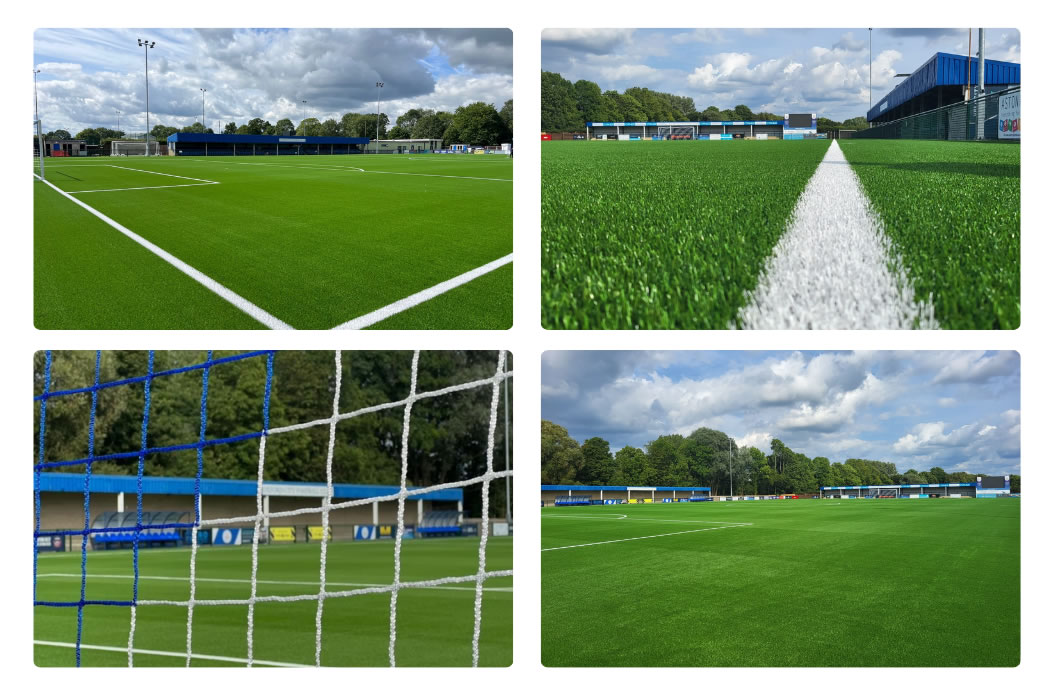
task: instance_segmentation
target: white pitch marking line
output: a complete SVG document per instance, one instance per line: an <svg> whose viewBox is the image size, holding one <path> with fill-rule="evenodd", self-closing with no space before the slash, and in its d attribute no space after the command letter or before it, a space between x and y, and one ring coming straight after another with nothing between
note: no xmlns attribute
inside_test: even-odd
<svg viewBox="0 0 1050 700"><path fill-rule="evenodd" d="M292 329L292 327L234 292L210 277L127 228L94 208L72 196L46 180L40 180L60 194L92 214L121 233L178 269L258 321L271 329ZM34 176L39 180L39 176Z"/></svg>
<svg viewBox="0 0 1050 700"><path fill-rule="evenodd" d="M257 580L257 584L301 586L317 588L317 581L261 580ZM373 583L336 582L326 581L326 586L335 587L360 588L379 587L389 585L383 582ZM251 579L210 578L194 577L197 582L240 584L251 584ZM138 580L147 580L185 582L190 581L188 577L138 575ZM93 574L89 573L87 578L132 580L136 576L125 574ZM422 590L443 590L476 592L476 587L443 585L430 587ZM48 573L38 574L38 578L81 578L81 573ZM485 592L513 592L513 588L507 587L486 587Z"/></svg>
<svg viewBox="0 0 1050 700"><path fill-rule="evenodd" d="M208 184L221 184L214 181L204 179L178 175L168 173L131 168L125 166L109 165L113 168L158 175L182 179L192 180Z"/></svg>
<svg viewBox="0 0 1050 700"><path fill-rule="evenodd" d="M618 520L628 519L632 522L642 521L647 522L676 523L709 524L738 525L753 525L753 523L748 523L728 521L713 521L681 519L663 519L630 517L629 519L627 515L619 515L615 518L610 518L601 516L546 515L542 518L551 519L567 518L580 519L613 520Z"/></svg>
<svg viewBox="0 0 1050 700"><path fill-rule="evenodd" d="M684 531L637 537L613 540L572 545L540 549L544 552L609 544L662 537L679 535L748 526L745 524L736 524L712 528L706 528Z"/></svg>
<svg viewBox="0 0 1050 700"><path fill-rule="evenodd" d="M740 327L751 329L886 329L937 328L931 301L918 304L902 261L884 232L882 222L863 191L861 184L835 139L799 199L786 232L777 243L754 290L748 294L749 302L740 312Z"/></svg>
<svg viewBox="0 0 1050 700"><path fill-rule="evenodd" d="M194 653L190 657L201 660L218 661L247 665L248 659L242 658ZM133 654L158 656L179 658L185 660L186 652L177 652L141 649L135 648L131 650ZM313 668L309 665L284 662L253 659L252 663L266 666L294 668ZM127 647L116 647L99 645L81 644L80 649L114 652L125 654L129 653ZM75 648L77 644L42 640L34 640L35 645L69 648Z"/></svg>
<svg viewBox="0 0 1050 700"><path fill-rule="evenodd" d="M343 171L355 171L364 173L417 176L422 177L433 177L455 179L482 180L508 182L514 182L509 178L492 178L469 176L401 172L366 170L352 166L335 166L331 167L322 165L287 165L272 163L260 163L229 161L200 161L240 165L250 165L260 167L282 167L286 168Z"/></svg>
<svg viewBox="0 0 1050 700"><path fill-rule="evenodd" d="M76 194L102 192L108 192L159 189L204 186L221 184L217 182L200 182L200 183L177 185L140 187L120 188L91 190L71 191L67 191L68 194Z"/></svg>
<svg viewBox="0 0 1050 700"><path fill-rule="evenodd" d="M407 297L379 309L336 326L333 330L355 330L365 328L453 289L511 262L514 254L509 254L505 256Z"/></svg>

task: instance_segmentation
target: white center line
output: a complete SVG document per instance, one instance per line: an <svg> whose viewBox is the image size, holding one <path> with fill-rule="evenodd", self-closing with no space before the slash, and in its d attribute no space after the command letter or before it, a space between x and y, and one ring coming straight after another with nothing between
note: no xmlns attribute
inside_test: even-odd
<svg viewBox="0 0 1050 700"><path fill-rule="evenodd" d="M594 546L608 544L663 537L687 534L747 526L747 524L737 524L711 528L704 528L692 530L629 538L564 546L547 548L540 549L544 552L576 548Z"/></svg>
<svg viewBox="0 0 1050 700"><path fill-rule="evenodd" d="M918 303L903 263L885 234L881 221L868 200L837 142L833 141L799 199L788 228L775 247L755 290L749 294L749 303L740 312L740 327L751 329L888 329L937 328L931 301Z"/></svg>

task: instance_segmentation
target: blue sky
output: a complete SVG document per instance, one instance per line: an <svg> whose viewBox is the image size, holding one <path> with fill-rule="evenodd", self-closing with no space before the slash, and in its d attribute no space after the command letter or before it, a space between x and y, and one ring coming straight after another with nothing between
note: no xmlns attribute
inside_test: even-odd
<svg viewBox="0 0 1050 700"><path fill-rule="evenodd" d="M557 72L573 82L587 78L603 88L621 91L634 85L691 97L700 111L710 105L725 109L745 103L755 111L788 112L812 112L838 120L864 115L868 109L869 48L867 28L825 29L550 29L543 32L542 69ZM871 92L876 100L888 92L901 80L893 77L896 73L910 73L938 51L967 54L968 29L875 29L871 37ZM1020 37L1017 29L986 29L986 50L989 58L1020 62ZM977 30L973 30L974 50L976 54Z"/></svg>
<svg viewBox="0 0 1050 700"><path fill-rule="evenodd" d="M500 107L512 96L512 34L506 29L40 29L34 35L34 65L42 71L38 76L41 119L46 130L64 128L74 133L87 126L116 127L116 110L121 112L121 129L141 132L145 125L143 49L137 47L137 38L154 40L157 46L149 52L151 122L183 127L201 119L201 88L207 88L205 110L207 125L218 130L229 120L240 124L255 116L274 122L286 116L298 124L305 110L306 117L338 118L347 111L375 112L377 80L384 82L381 110L394 119L412 107L449 110L478 100Z"/></svg>
<svg viewBox="0 0 1050 700"><path fill-rule="evenodd" d="M615 451L626 444L641 447L661 434L688 434L702 425L725 431L740 444L753 445L768 453L771 439L779 438L795 451L839 461L852 457L892 461L902 472L913 467L922 472L938 465L948 471L995 474L1020 474L1020 357L1015 352L746 352L547 351L542 358L542 418L565 426L577 442L597 435L609 441Z"/></svg>

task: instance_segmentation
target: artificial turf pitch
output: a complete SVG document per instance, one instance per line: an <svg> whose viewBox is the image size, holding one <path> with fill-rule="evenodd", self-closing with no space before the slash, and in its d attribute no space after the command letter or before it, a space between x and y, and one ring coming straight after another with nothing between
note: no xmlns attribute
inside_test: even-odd
<svg viewBox="0 0 1050 700"><path fill-rule="evenodd" d="M475 585L470 582L425 589L401 589L397 609L396 658L398 666L471 666ZM322 666L387 666L391 594L370 593L324 601ZM257 664L314 664L316 600L297 602L256 603L254 615L254 657ZM193 635L193 666L244 666L247 652L247 605L194 606ZM366 542L332 542L328 547L326 585L331 593L373 585L389 585L393 579L393 540ZM257 595L301 595L319 592L319 543L260 546ZM185 666L187 615L186 607L140 606L137 610L135 666ZM401 579L408 582L478 573L478 538L403 540ZM247 599L250 593L251 546L200 547L197 554L195 599ZM127 666L130 608L89 604L84 609L82 662L83 666ZM485 582L478 665L509 666L512 660L512 577L495 577ZM189 600L189 547L174 549L143 549L140 553L139 600ZM37 666L73 666L78 609L36 606L34 659ZM131 600L133 582L131 550L88 552L86 599ZM81 554L77 552L40 555L36 592L37 600L72 601L80 600ZM486 570L512 569L512 538L488 539ZM65 646L41 644L54 641Z"/></svg>
<svg viewBox="0 0 1050 700"><path fill-rule="evenodd" d="M544 509L542 516L542 662L546 666L1013 666L1020 661L1020 502L1016 499L860 499L639 505Z"/></svg>
<svg viewBox="0 0 1050 700"><path fill-rule="evenodd" d="M362 317L509 255L512 250L512 160L504 156L380 155L343 156L171 157L46 160L47 181L294 328L329 329ZM266 327L260 322L44 183L34 180L34 322L41 329L230 329ZM507 263L447 292L372 324L384 328L502 329L511 327L511 263Z"/></svg>

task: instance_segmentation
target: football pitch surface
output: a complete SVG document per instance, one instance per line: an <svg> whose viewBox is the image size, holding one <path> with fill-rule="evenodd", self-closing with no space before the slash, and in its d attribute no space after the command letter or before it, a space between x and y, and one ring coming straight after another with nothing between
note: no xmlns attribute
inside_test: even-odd
<svg viewBox="0 0 1050 700"><path fill-rule="evenodd" d="M542 147L542 278L543 326L553 329L691 329L723 329L743 325L743 313L778 243L794 219L795 207L832 141L545 142ZM950 329L1010 329L1020 324L1020 151L1016 144L855 139L841 142L841 150L860 183L889 245L885 255L903 272L913 288L915 303L931 303L937 326ZM805 248L796 256L815 265L794 275L817 277L847 265L850 233L841 230L839 248ZM843 225L839 203L829 198L820 227L834 233ZM806 298L784 301L787 306L825 302Z"/></svg>
<svg viewBox="0 0 1050 700"><path fill-rule="evenodd" d="M135 158L46 159L46 183L34 178L34 322L40 329L179 329L302 328L505 329L512 323L512 160L504 156L383 155Z"/></svg>
<svg viewBox="0 0 1050 700"><path fill-rule="evenodd" d="M1013 666L1020 662L1020 503L1018 499L860 499L676 504L545 508L542 512L542 661L545 666Z"/></svg>
<svg viewBox="0 0 1050 700"><path fill-rule="evenodd" d="M475 589L472 581L429 588L401 589L397 597L396 658L398 666L471 666ZM369 593L327 600L323 604L322 666L387 666L390 628L390 593ZM254 657L256 666L314 665L317 600L257 603L254 610ZM197 605L193 607L192 666L245 666L247 650L247 605ZM320 544L260 545L257 596L316 595L319 589ZM336 592L390 584L393 579L394 541L334 542L328 546L326 590ZM145 605L137 607L134 665L139 666L184 666L186 661L187 607ZM476 574L478 570L478 538L403 540L401 580L406 582ZM251 545L201 547L197 554L195 600L245 600L250 596ZM84 666L127 666L130 616L128 606L85 605L81 659ZM512 660L512 576L489 577L484 586L479 654L480 666L509 666ZM188 601L190 593L188 547L140 550L139 600ZM36 666L75 666L77 607L36 607L34 630ZM132 550L88 551L86 600L131 600L133 583ZM79 601L81 593L80 550L64 553L40 553L36 598L51 601ZM512 569L512 540L508 536L488 538L486 571Z"/></svg>

